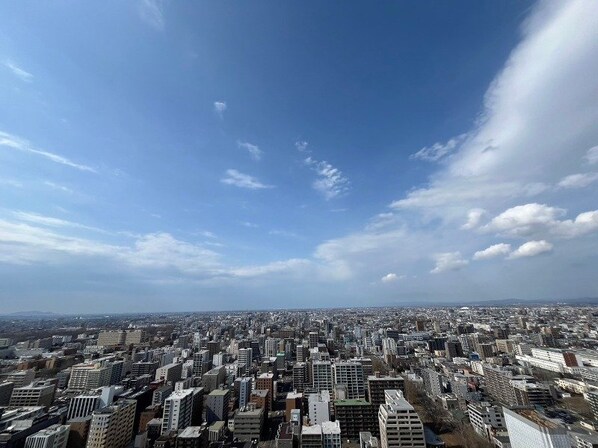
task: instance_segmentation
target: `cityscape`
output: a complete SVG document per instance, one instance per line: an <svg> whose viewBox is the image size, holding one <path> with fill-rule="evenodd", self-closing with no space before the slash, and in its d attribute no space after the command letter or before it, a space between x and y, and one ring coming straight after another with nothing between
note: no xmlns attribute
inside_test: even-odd
<svg viewBox="0 0 598 448"><path fill-rule="evenodd" d="M54 0L0 0L0 448L598 448L598 0L243 0Z"/></svg>

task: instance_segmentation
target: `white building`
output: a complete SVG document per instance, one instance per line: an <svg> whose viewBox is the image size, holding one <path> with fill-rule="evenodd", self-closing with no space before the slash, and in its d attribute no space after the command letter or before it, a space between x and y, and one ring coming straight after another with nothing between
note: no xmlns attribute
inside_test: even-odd
<svg viewBox="0 0 598 448"><path fill-rule="evenodd" d="M238 350L238 365L241 367L249 368L250 367L252 363L253 351L251 348L242 348Z"/></svg>
<svg viewBox="0 0 598 448"><path fill-rule="evenodd" d="M498 406L492 406L486 402L480 403L470 403L468 406L468 415L471 423L475 431L482 437L489 439L494 431L497 430L504 429L505 427L504 417L502 413L502 408Z"/></svg>
<svg viewBox="0 0 598 448"><path fill-rule="evenodd" d="M165 400L162 424L162 433L166 432L166 431L183 429L191 425L193 410L193 389L185 389L183 390L175 391Z"/></svg>
<svg viewBox="0 0 598 448"><path fill-rule="evenodd" d="M503 407L503 411L511 445L512 448L570 448L571 444L566 428L556 423L541 416L536 412L532 410L522 410L514 411Z"/></svg>
<svg viewBox="0 0 598 448"><path fill-rule="evenodd" d="M65 448L67 444L70 426L66 425L55 424L50 426L31 435L26 438L25 448Z"/></svg>
<svg viewBox="0 0 598 448"><path fill-rule="evenodd" d="M385 403L380 406L378 417L379 418L380 438L381 448L407 447L414 448L423 448L426 446L425 441L423 425L418 415L411 404L408 403L400 390L385 390Z"/></svg>
<svg viewBox="0 0 598 448"><path fill-rule="evenodd" d="M312 425L319 424L323 422L330 421L330 394L326 389L316 394L310 394L308 397L308 413L310 422Z"/></svg>
<svg viewBox="0 0 598 448"><path fill-rule="evenodd" d="M338 421L333 422L329 421L321 422L322 432L322 438L323 448L341 448L341 435L340 422Z"/></svg>

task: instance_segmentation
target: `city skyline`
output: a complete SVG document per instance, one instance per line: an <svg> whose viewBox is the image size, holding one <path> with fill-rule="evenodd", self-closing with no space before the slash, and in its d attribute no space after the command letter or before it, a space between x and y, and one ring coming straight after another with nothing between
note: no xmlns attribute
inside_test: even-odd
<svg viewBox="0 0 598 448"><path fill-rule="evenodd" d="M385 306L418 303L452 303L509 299L538 300L598 297L598 204L598 77L598 2L474 2L458 7L430 2L413 4L384 2L374 9L362 3L241 4L211 3L188 4L147 0L138 2L0 4L0 195L0 270L3 312L67 310L71 313L230 310L280 308L282 298L291 308Z"/></svg>

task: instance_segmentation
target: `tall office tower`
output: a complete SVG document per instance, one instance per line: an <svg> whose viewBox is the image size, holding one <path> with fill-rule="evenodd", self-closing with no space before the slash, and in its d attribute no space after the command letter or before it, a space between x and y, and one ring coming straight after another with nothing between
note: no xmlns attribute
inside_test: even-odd
<svg viewBox="0 0 598 448"><path fill-rule="evenodd" d="M464 355L462 345L459 341L446 341L445 344L446 359L451 360L456 357L463 357Z"/></svg>
<svg viewBox="0 0 598 448"><path fill-rule="evenodd" d="M487 393L497 400L504 404L512 406L517 404L517 401L514 389L511 383L513 376L512 372L508 370L504 370L485 364L483 370L486 381L486 385Z"/></svg>
<svg viewBox="0 0 598 448"><path fill-rule="evenodd" d="M101 387L110 385L112 370L111 366L102 366L87 364L82 365L77 365L72 367L68 385L68 388L72 390L81 390L95 389Z"/></svg>
<svg viewBox="0 0 598 448"><path fill-rule="evenodd" d="M251 396L252 387L253 379L250 377L245 377L240 380L239 385L239 408L242 409L246 407L250 400Z"/></svg>
<svg viewBox="0 0 598 448"><path fill-rule="evenodd" d="M312 380L313 388L318 392L326 389L332 396L334 387L333 380L333 376L332 365L330 361L314 361L312 364Z"/></svg>
<svg viewBox="0 0 598 448"><path fill-rule="evenodd" d="M535 411L531 410L512 410L503 407L503 411L511 445L512 448L570 448L571 444L567 430L565 427L543 417Z"/></svg>
<svg viewBox="0 0 598 448"><path fill-rule="evenodd" d="M14 388L10 399L9 406L14 407L24 407L43 406L50 407L54 399L55 384L49 381L36 381L26 386Z"/></svg>
<svg viewBox="0 0 598 448"><path fill-rule="evenodd" d="M0 406L8 406L12 392L14 389L14 384L10 382L6 382L4 383L0 383Z"/></svg>
<svg viewBox="0 0 598 448"><path fill-rule="evenodd" d="M297 362L293 367L293 388L298 392L303 392L305 388L309 385L308 370L307 363L303 362Z"/></svg>
<svg viewBox="0 0 598 448"><path fill-rule="evenodd" d="M425 319L421 318L418 318L415 323L416 331L421 332L425 331L425 323L426 323Z"/></svg>
<svg viewBox="0 0 598 448"><path fill-rule="evenodd" d="M208 350L201 350L193 354L193 375L199 377L205 373L210 370L211 365L211 361Z"/></svg>
<svg viewBox="0 0 598 448"><path fill-rule="evenodd" d="M334 379L334 383L337 385L345 385L347 393L346 399L365 399L365 384L363 371L363 367L360 363L352 361L344 361L342 362L338 362L333 365Z"/></svg>
<svg viewBox="0 0 598 448"><path fill-rule="evenodd" d="M207 393L220 387L221 384L225 383L226 379L226 370L224 366L220 366L212 369L204 374L202 378L202 385Z"/></svg>
<svg viewBox="0 0 598 448"><path fill-rule="evenodd" d="M306 362L309 355L309 349L306 345L302 344L296 346L296 358L297 362Z"/></svg>
<svg viewBox="0 0 598 448"><path fill-rule="evenodd" d="M133 429L137 402L134 400L119 400L113 405L94 411L92 416L86 448L126 448L131 441L133 436Z"/></svg>
<svg viewBox="0 0 598 448"><path fill-rule="evenodd" d="M296 392L288 392L286 397L285 404L285 413L286 421L289 422L291 418L291 414L293 410L301 410L303 401L303 394Z"/></svg>
<svg viewBox="0 0 598 448"><path fill-rule="evenodd" d="M250 368L252 364L253 354L253 350L250 348L240 348L239 351L238 358L238 362L239 366L245 367L246 369Z"/></svg>
<svg viewBox="0 0 598 448"><path fill-rule="evenodd" d="M176 431L191 426L193 414L193 389L187 389L174 392L164 401L164 410L162 424L162 433L173 430Z"/></svg>
<svg viewBox="0 0 598 448"><path fill-rule="evenodd" d="M276 391L274 379L274 375L271 373L261 373L258 377L256 381L256 389L267 390L269 391L269 396L270 400L269 409L273 409L273 404L276 400Z"/></svg>
<svg viewBox="0 0 598 448"><path fill-rule="evenodd" d="M443 393L442 379L442 375L434 370L429 368L426 368L421 370L421 375L426 392L430 397L435 397Z"/></svg>
<svg viewBox="0 0 598 448"><path fill-rule="evenodd" d="M322 438L323 448L341 448L341 430L339 421L331 422L333 421L321 422L322 432Z"/></svg>
<svg viewBox="0 0 598 448"><path fill-rule="evenodd" d="M111 405L114 399L115 387L111 386L112 387L103 387L92 393L79 395L74 397L70 400L67 415L67 420L88 416L92 414L94 410Z"/></svg>
<svg viewBox="0 0 598 448"><path fill-rule="evenodd" d="M362 400L334 400L335 419L340 422L341 432L343 437L351 439L357 439L360 432L366 431L378 434L379 430L378 420L376 411L369 401Z"/></svg>
<svg viewBox="0 0 598 448"><path fill-rule="evenodd" d="M331 399L329 392L325 390L314 394L308 395L308 412L310 423L312 425L321 423L330 420L330 411Z"/></svg>
<svg viewBox="0 0 598 448"><path fill-rule="evenodd" d="M210 392L206 397L205 405L206 409L206 418L208 425L216 421L224 421L228 419L228 415L230 396L230 390L219 390L221 389Z"/></svg>
<svg viewBox="0 0 598 448"><path fill-rule="evenodd" d="M97 345L100 346L119 346L124 344L126 335L124 331L103 331L98 334Z"/></svg>
<svg viewBox="0 0 598 448"><path fill-rule="evenodd" d="M281 339L275 338L268 338L265 342L265 356L268 357L275 357L279 350L278 351L280 340Z"/></svg>
<svg viewBox="0 0 598 448"><path fill-rule="evenodd" d="M400 390L404 392L404 380L402 376L398 376L395 371L391 371L389 375L385 376L381 376L379 372L377 372L372 376L368 376L368 396L369 400L376 411L378 410L380 405L385 403L385 390Z"/></svg>
<svg viewBox="0 0 598 448"><path fill-rule="evenodd" d="M210 359L214 359L213 358L214 355L220 352L220 342L216 341L209 341L207 344L207 349L209 353Z"/></svg>
<svg viewBox="0 0 598 448"><path fill-rule="evenodd" d="M54 424L27 437L25 443L25 448L66 448L69 434L69 425Z"/></svg>
<svg viewBox="0 0 598 448"><path fill-rule="evenodd" d="M136 345L140 344L144 342L145 336L145 332L141 329L137 329L139 330L134 330L126 332L124 344L125 342L125 345L132 345L130 344Z"/></svg>
<svg viewBox="0 0 598 448"><path fill-rule="evenodd" d="M171 363L157 369L155 376L155 380L161 381L172 384L181 379L182 375L182 363Z"/></svg>
<svg viewBox="0 0 598 448"><path fill-rule="evenodd" d="M590 407L595 419L598 420L598 391L596 391L592 390L592 391L587 392L585 396L590 406Z"/></svg>
<svg viewBox="0 0 598 448"><path fill-rule="evenodd" d="M426 447L423 425L418 415L411 404L404 398L402 392L398 390L387 390L385 393L385 404L380 406L378 415L379 421L380 436L381 448L406 447Z"/></svg>
<svg viewBox="0 0 598 448"><path fill-rule="evenodd" d="M316 348L318 347L319 339L319 333L317 332L309 332L308 336L308 340L309 348Z"/></svg>

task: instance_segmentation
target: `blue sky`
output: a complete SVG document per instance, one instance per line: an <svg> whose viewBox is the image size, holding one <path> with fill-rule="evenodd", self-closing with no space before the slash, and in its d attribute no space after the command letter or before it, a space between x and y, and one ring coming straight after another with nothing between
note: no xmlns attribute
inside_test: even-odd
<svg viewBox="0 0 598 448"><path fill-rule="evenodd" d="M6 312L34 309L77 312L153 310L186 310L402 304L420 301L472 301L515 297L525 299L598 296L598 204L598 13L595 1L547 2L378 2L375 8L367 2L183 2L146 0L135 2L26 2L0 4L0 297Z"/></svg>

